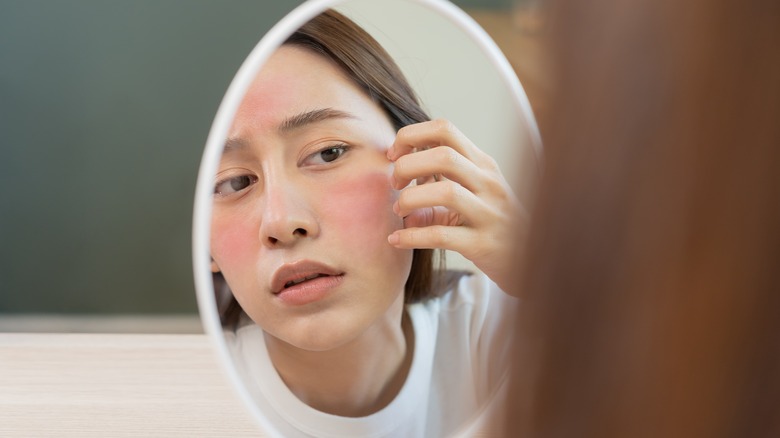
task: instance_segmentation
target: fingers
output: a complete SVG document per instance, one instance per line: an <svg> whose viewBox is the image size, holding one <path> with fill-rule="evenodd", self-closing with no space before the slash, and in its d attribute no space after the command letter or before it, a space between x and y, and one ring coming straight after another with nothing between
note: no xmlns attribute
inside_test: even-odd
<svg viewBox="0 0 780 438"><path fill-rule="evenodd" d="M474 247L478 238L475 232L471 228L465 227L453 227L442 225L433 225L433 226L409 228L398 230L388 236L388 242L396 248L405 249L427 248L436 249L444 249L456 251L464 255L468 254L470 249Z"/></svg>
<svg viewBox="0 0 780 438"><path fill-rule="evenodd" d="M479 223L481 219L487 219L489 209L483 200L461 185L452 181L446 180L432 183L410 187L402 191L393 207L395 213L404 218L417 210L426 209L430 207L444 207L444 210L440 209L435 211L447 211L451 213L445 217L440 215L431 219L430 224L448 225L453 226Z"/></svg>
<svg viewBox="0 0 780 438"><path fill-rule="evenodd" d="M397 158L393 172L393 184L395 189L400 189L407 186L413 180L439 174L446 178L457 182L470 190L475 191L479 189L476 177L482 171L474 163L449 146L443 146L422 151L412 154Z"/></svg>
<svg viewBox="0 0 780 438"><path fill-rule="evenodd" d="M507 264L516 226L515 218L520 215L522 208L496 163L491 157L480 150L454 126L445 120L437 120L407 126L399 130L394 144L386 154L393 163L392 185L400 192L393 208L394 212L403 218L403 227L388 236L389 244L399 249L438 248L459 252L495 281L505 278L511 271L511 264Z"/></svg>
<svg viewBox="0 0 780 438"><path fill-rule="evenodd" d="M449 122L441 119L407 126L399 130L395 141L387 153L388 158L395 163L392 184L395 189L401 189L409 185L410 181L433 180L440 181L442 177L456 182L478 195L482 194L492 175L500 175L500 171L494 159L482 151Z"/></svg>
<svg viewBox="0 0 780 438"><path fill-rule="evenodd" d="M387 156L391 161L395 161L401 157L412 152L443 146L448 146L480 167L486 166L491 167L495 165L495 161L475 145L450 122L443 119L438 119L433 121L418 123L404 127L398 131L395 141L392 146L388 149Z"/></svg>

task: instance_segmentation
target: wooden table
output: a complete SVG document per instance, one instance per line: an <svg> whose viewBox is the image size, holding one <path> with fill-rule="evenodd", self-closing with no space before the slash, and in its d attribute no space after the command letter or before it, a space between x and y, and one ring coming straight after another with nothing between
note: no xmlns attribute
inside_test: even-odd
<svg viewBox="0 0 780 438"><path fill-rule="evenodd" d="M0 437L75 437L222 436L238 437L264 436L230 386L205 335L109 334L48 334L0 333Z"/></svg>
<svg viewBox="0 0 780 438"><path fill-rule="evenodd" d="M222 371L205 334L136 334L0 333L0 437L261 437L265 435L241 403ZM480 421L465 436L499 436L490 422ZM485 417L494 420L501 417Z"/></svg>

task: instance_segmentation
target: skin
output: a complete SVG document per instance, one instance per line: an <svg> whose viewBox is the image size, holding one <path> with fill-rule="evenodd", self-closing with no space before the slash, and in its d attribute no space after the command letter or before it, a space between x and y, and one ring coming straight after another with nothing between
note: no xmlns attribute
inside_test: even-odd
<svg viewBox="0 0 780 438"><path fill-rule="evenodd" d="M511 252L518 228L524 229L524 212L492 158L482 151L445 119L411 125L395 132L385 113L329 60L300 48L283 46L271 57L253 83L237 113L218 172L212 224L212 271L222 272L243 309L264 330L271 360L287 385L303 401L321 411L344 416L366 416L386 406L400 390L410 366L414 340L410 324L403 310L403 289L410 270L413 248L441 248L459 251L506 291L516 259ZM294 307L280 300L271 287L272 274L281 266L303 260L317 261L343 273L340 283L322 299ZM289 130L279 129L299 114L327 109L341 112L347 116L324 118Z"/></svg>
<svg viewBox="0 0 780 438"><path fill-rule="evenodd" d="M284 380L298 397L319 410L346 416L366 415L389 402L400 387L412 353L408 349L409 323L403 324L403 288L411 266L412 250L392 248L386 237L404 224L391 208L399 194L389 183L393 165L385 155L396 134L385 114L330 61L302 49L283 46L272 56L253 83L237 113L218 172L211 235L213 270L222 272L244 311L265 330L270 357ZM301 306L289 306L272 293L271 275L282 265L307 260L323 263L344 273L341 283L326 298ZM288 131L278 130L284 121L302 113L326 108L342 111L350 117L325 119ZM349 148L332 162L325 162L321 150L343 145Z"/></svg>
<svg viewBox="0 0 780 438"><path fill-rule="evenodd" d="M395 164L392 180L393 187L400 189L405 187L392 209L405 220L404 228L389 235L387 240L397 248L442 248L458 252L471 261L505 291L518 290L510 285L514 267L519 266L518 258L522 256L510 242L517 242L527 229L528 214L515 195L493 158L481 150L447 120L435 120L407 126L401 129L387 155ZM409 185L416 180L419 184Z"/></svg>

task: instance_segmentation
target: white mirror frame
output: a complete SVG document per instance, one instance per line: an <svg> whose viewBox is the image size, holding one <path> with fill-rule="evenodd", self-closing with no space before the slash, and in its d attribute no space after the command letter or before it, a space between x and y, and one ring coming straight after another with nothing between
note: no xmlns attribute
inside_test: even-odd
<svg viewBox="0 0 780 438"><path fill-rule="evenodd" d="M213 188L223 146L236 112L246 92L260 69L281 44L296 30L326 9L335 7L350 0L309 0L295 9L282 19L263 37L244 61L230 85L219 107L210 131L200 165L196 187L193 214L193 267L198 306L202 323L223 370L242 401L265 433L271 436L281 436L277 429L264 415L253 401L231 358L223 333L215 298L211 271L210 242ZM498 47L482 28L462 10L445 0L408 0L428 8L448 20L467 35L485 54L512 94L512 101L516 103L518 113L524 119L538 163L541 163L542 149L541 138L528 99L513 69Z"/></svg>

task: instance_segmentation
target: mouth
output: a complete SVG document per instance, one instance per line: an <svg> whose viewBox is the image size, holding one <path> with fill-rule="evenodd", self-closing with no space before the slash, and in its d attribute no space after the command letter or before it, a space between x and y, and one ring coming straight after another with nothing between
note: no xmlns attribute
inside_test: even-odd
<svg viewBox="0 0 780 438"><path fill-rule="evenodd" d="M317 262L305 260L287 264L282 266L274 272L271 284L271 290L273 294L277 295L291 288L298 286L304 286L310 282L314 283L322 280L317 279L332 277L342 277L344 273L327 265Z"/></svg>
<svg viewBox="0 0 780 438"><path fill-rule="evenodd" d="M317 278L331 276L326 274L325 274L320 273L308 276L302 278L289 281L284 284L285 289L298 284Z"/></svg>

